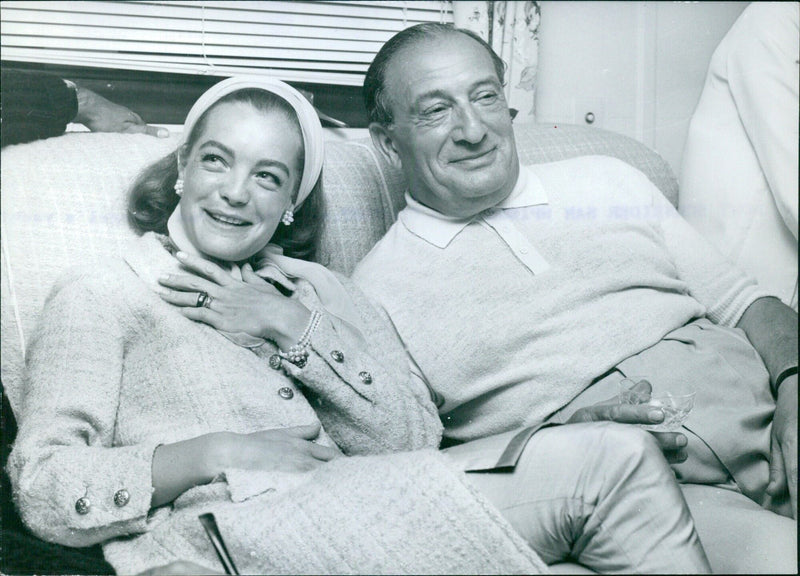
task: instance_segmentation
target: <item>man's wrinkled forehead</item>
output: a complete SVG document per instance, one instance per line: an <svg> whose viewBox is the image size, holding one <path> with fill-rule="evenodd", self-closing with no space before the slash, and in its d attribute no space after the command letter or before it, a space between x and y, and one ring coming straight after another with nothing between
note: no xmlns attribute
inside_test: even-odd
<svg viewBox="0 0 800 576"><path fill-rule="evenodd" d="M385 94L392 113L413 111L415 105L426 99L447 96L454 82L461 77L468 76L468 84L471 89L484 85L491 85L503 89L491 56L483 46L469 36L456 32L421 39L399 50L392 58L386 70Z"/></svg>

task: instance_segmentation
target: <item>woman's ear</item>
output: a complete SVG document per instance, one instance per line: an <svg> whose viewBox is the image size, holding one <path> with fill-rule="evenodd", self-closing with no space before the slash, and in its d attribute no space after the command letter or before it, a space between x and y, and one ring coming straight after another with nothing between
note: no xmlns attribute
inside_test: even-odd
<svg viewBox="0 0 800 576"><path fill-rule="evenodd" d="M184 176L185 168L188 158L188 154L189 150L186 144L183 144L176 152L176 157L178 173L178 178L183 180Z"/></svg>

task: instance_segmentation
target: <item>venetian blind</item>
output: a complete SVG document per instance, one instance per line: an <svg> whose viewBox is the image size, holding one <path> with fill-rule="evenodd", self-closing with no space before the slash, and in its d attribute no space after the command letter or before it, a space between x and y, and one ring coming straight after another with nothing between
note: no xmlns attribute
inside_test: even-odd
<svg viewBox="0 0 800 576"><path fill-rule="evenodd" d="M369 63L383 43L395 33L409 26L425 21L452 22L452 3L441 1L137 1L0 1L2 60L52 64L223 76L238 74L268 74L287 81L360 86Z"/></svg>

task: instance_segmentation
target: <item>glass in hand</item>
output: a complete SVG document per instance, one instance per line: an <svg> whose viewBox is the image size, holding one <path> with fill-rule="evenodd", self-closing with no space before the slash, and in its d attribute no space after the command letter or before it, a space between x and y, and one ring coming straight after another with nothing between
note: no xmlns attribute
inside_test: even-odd
<svg viewBox="0 0 800 576"><path fill-rule="evenodd" d="M634 405L645 404L651 407L661 409L664 414L664 420L658 424L649 425L641 424L642 429L652 431L678 431L686 420L694 405L695 391L683 394L673 394L669 392L649 394L631 389L637 384L628 378L619 382L619 404L629 404Z"/></svg>

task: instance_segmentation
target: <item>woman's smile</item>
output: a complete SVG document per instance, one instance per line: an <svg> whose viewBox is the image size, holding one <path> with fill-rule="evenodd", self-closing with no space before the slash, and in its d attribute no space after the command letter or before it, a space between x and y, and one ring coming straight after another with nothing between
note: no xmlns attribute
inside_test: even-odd
<svg viewBox="0 0 800 576"><path fill-rule="evenodd" d="M229 215L219 212L206 209L204 211L213 221L226 227L242 227L251 225L252 222L235 216Z"/></svg>

